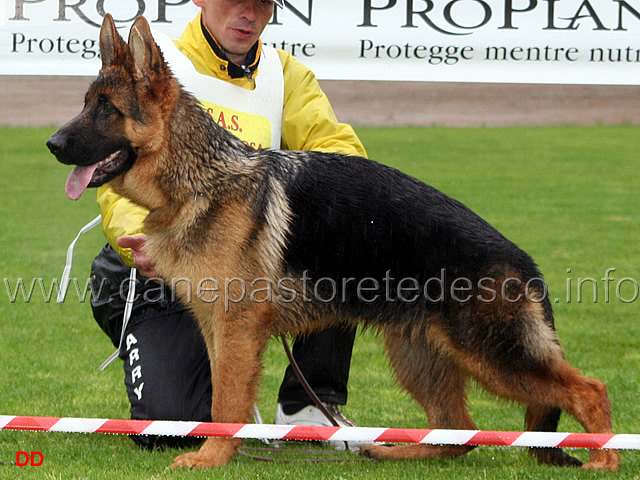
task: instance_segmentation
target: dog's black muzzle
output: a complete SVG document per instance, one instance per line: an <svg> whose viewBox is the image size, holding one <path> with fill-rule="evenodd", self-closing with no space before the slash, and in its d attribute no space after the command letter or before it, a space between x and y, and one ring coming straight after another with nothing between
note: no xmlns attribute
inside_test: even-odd
<svg viewBox="0 0 640 480"><path fill-rule="evenodd" d="M71 162L65 159L63 154L68 139L67 135L59 130L55 133L47 140L46 145L50 151L56 158L60 162L64 164L71 164Z"/></svg>

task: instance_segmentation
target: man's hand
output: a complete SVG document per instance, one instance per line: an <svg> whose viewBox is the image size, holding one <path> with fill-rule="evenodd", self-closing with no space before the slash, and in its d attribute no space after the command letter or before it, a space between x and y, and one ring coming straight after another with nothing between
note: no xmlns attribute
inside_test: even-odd
<svg viewBox="0 0 640 480"><path fill-rule="evenodd" d="M157 271L156 273L154 262L144 254L143 247L148 238L146 235L140 235L125 236L118 238L117 243L122 248L131 248L133 260L135 266L141 274L149 278L157 278L158 276Z"/></svg>

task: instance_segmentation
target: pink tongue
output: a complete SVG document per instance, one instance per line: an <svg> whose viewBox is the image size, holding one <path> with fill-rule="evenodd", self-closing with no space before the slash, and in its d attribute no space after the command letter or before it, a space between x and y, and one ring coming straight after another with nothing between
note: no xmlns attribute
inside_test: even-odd
<svg viewBox="0 0 640 480"><path fill-rule="evenodd" d="M92 176L98 165L98 164L87 166L76 166L70 174L66 182L65 191L68 198L72 200L78 200L81 196L91 181Z"/></svg>

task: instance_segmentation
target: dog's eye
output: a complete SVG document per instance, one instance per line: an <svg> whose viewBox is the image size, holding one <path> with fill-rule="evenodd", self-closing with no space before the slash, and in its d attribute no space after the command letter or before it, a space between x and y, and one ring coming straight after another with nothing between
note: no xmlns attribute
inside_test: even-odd
<svg viewBox="0 0 640 480"><path fill-rule="evenodd" d="M115 107L110 103L106 103L104 104L103 105L103 109L105 113L109 114L114 113L117 111Z"/></svg>
<svg viewBox="0 0 640 480"><path fill-rule="evenodd" d="M115 113L118 111L116 108L109 100L105 95L101 95L99 98L99 103L104 113L109 114Z"/></svg>

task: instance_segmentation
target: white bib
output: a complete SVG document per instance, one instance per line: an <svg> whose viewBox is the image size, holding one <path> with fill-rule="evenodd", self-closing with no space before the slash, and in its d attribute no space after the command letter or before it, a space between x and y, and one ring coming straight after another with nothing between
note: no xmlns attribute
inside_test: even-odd
<svg viewBox="0 0 640 480"><path fill-rule="evenodd" d="M153 32L153 36L173 72L184 88L195 96L204 108L218 124L254 148L280 149L281 131L284 96L284 77L281 63L277 52L274 48L264 45L259 63L259 73L255 78L255 90L249 90L198 72L192 63L176 46L171 38L159 32Z"/></svg>

